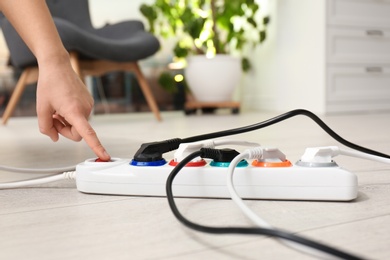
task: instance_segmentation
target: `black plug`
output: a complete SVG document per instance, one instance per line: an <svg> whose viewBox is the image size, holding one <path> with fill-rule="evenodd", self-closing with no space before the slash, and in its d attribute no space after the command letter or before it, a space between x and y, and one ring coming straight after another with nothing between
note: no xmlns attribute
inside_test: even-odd
<svg viewBox="0 0 390 260"><path fill-rule="evenodd" d="M150 162L159 161L163 160L162 154L177 149L182 141L179 137L174 139L166 140L164 141L145 143L141 145L141 146L134 156L133 160L139 162Z"/></svg>
<svg viewBox="0 0 390 260"><path fill-rule="evenodd" d="M202 152L201 157L205 158L214 159L212 160L214 161L210 162L210 166L217 167L229 167L230 163L232 162L234 158L240 154L239 152L233 149L228 148L222 149L202 148L200 151ZM245 160L241 160L237 165L237 167L244 167L248 166L248 162Z"/></svg>
<svg viewBox="0 0 390 260"><path fill-rule="evenodd" d="M239 155L239 152L233 149L227 148L222 149L202 148L201 150L203 153L202 157L203 157L215 160L213 161L216 162L231 162L235 157Z"/></svg>

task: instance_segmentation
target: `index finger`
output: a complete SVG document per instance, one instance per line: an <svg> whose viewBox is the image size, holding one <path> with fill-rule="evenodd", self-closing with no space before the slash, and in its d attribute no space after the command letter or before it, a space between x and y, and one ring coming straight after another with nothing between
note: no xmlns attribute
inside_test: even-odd
<svg viewBox="0 0 390 260"><path fill-rule="evenodd" d="M89 123L86 118L80 117L71 122L67 121L72 124L71 129L73 131L77 131L78 133L84 140L87 144L99 158L105 161L106 161L110 160L110 156L105 149L98 138L98 137L95 131Z"/></svg>

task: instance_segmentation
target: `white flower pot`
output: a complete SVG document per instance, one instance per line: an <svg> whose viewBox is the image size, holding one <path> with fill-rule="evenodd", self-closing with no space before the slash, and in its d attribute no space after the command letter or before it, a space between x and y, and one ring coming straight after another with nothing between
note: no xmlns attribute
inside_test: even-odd
<svg viewBox="0 0 390 260"><path fill-rule="evenodd" d="M187 59L188 64L185 70L185 77L191 91L198 102L217 102L232 101L234 91L241 78L242 72L240 59L227 55L217 55L211 59L203 55L192 56Z"/></svg>

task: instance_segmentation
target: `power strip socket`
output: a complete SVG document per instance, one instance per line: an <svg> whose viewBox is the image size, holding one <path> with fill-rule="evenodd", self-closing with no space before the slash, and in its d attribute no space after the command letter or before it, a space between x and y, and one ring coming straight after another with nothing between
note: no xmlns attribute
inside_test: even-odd
<svg viewBox="0 0 390 260"><path fill-rule="evenodd" d="M238 194L245 199L301 200L342 201L349 201L357 198L357 179L356 175L339 167L335 164L323 167L313 166L301 166L297 164L286 167L262 167L254 166L249 162L249 166L236 168L234 174L234 185ZM77 175L76 182L78 190L85 193L119 195L142 196L166 196L166 180L174 167L167 164L160 166L132 166L129 159L116 159L109 162L95 162L95 159L90 159L76 166ZM177 197L227 198L231 198L227 188L227 167L213 167L208 162L205 166L191 167L184 167L178 174L173 183L173 193Z"/></svg>

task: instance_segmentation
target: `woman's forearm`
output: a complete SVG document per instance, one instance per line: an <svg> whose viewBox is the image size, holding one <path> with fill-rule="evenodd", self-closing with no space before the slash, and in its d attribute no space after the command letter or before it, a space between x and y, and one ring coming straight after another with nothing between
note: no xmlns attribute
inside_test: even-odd
<svg viewBox="0 0 390 260"><path fill-rule="evenodd" d="M45 0L0 0L0 9L15 28L26 44L37 58L39 64L51 63L58 59L63 60L68 55L62 43L47 6Z"/></svg>

